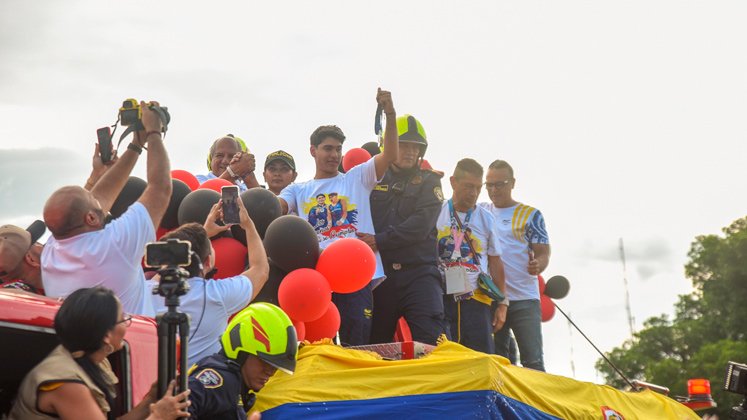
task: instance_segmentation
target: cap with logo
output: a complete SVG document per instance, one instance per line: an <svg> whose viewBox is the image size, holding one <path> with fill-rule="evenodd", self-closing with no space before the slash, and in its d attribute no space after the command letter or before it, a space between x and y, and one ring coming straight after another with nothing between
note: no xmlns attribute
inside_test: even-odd
<svg viewBox="0 0 747 420"><path fill-rule="evenodd" d="M265 170L273 161L279 160L285 163L294 171L296 170L296 167L294 159L290 154L282 150L278 150L269 154L266 159L264 166Z"/></svg>

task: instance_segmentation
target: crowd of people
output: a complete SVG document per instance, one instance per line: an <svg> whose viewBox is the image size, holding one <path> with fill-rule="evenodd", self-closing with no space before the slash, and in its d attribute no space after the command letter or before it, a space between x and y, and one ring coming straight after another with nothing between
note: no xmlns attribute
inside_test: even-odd
<svg viewBox="0 0 747 420"><path fill-rule="evenodd" d="M142 103L142 126L122 154L102 164L97 145L91 174L84 187L66 186L54 192L43 207L43 220L52 235L42 247L39 232L8 225L0 227L0 279L2 286L65 299L54 323L61 345L24 380L10 418L69 417L72 402L84 403L93 418L110 417L112 374L105 357L120 348L131 314L152 317L165 311L163 299L150 293L159 277L147 279L141 264L146 244L162 238L189 241L194 258L188 267L190 292L182 298L181 310L191 315L188 350L191 369L188 391L175 396L151 394L128 415L133 418L217 417L247 417L254 395L278 369L292 374L298 346L292 322L278 306L254 301L268 279L270 267L260 236L241 200L237 200L247 251L245 272L229 278L214 279L215 253L209 239L232 232L222 221L222 203L214 205L204 223L186 223L156 239L172 190L169 158L163 141L164 123L146 103ZM412 115L397 116L390 92L378 90L376 100L386 117L380 148L370 149L371 159L344 172L340 171L345 133L335 125L321 125L310 135L310 152L316 171L307 181L297 182L296 163L291 155L281 149L266 156L260 185L255 158L241 138L231 134L218 138L208 147L207 174L196 176L201 183L219 177L242 189L266 188L277 196L282 213L304 218L315 229L322 250L340 238L355 237L366 243L376 253L376 271L367 286L354 293L333 293L333 301L342 315L338 341L345 345L391 342L401 316L406 320L414 340L434 345L443 336L473 349L514 358L517 344L522 366L544 371L538 276L549 265L550 245L541 211L515 200L512 195L516 180L511 165L498 159L485 169L473 158L460 159L449 179L453 197L445 198L441 189L442 172L424 168L423 161L429 145L423 125ZM147 145L147 186L134 204L112 221L107 215ZM269 342L259 350L251 324L263 326ZM71 333L66 320L91 327ZM491 201L476 202L484 185ZM486 287L499 290L498 296L487 292ZM229 386L215 387L216 380Z"/></svg>

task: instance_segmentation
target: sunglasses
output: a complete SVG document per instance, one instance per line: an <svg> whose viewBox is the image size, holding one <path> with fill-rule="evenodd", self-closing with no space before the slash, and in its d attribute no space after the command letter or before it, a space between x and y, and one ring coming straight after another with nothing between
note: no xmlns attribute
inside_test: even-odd
<svg viewBox="0 0 747 420"><path fill-rule="evenodd" d="M505 181L494 182L492 183L488 182L484 183L485 187L488 189L497 189L502 188L507 185L512 181L510 180L503 180Z"/></svg>
<svg viewBox="0 0 747 420"><path fill-rule="evenodd" d="M131 325L132 321L132 316L130 315L124 315L122 320L116 322L115 325L121 323L125 325L125 327L129 327Z"/></svg>

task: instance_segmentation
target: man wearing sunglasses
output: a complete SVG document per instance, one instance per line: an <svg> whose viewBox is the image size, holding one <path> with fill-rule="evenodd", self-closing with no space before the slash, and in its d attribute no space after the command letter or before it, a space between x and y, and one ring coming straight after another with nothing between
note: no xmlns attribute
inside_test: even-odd
<svg viewBox="0 0 747 420"><path fill-rule="evenodd" d="M42 221L36 221L25 230L13 225L0 226L0 282L3 288L15 288L38 294L44 294L43 289L41 270L41 259L42 245L37 242L46 230Z"/></svg>
<svg viewBox="0 0 747 420"><path fill-rule="evenodd" d="M530 206L518 202L512 198L512 191L515 185L513 169L506 161L496 160L489 166L485 184L491 203L480 203L479 206L490 211L494 216L502 246L506 280L506 295L510 302L504 326L494 334L496 353L509 358L510 331L513 331L519 350L522 366L544 371L541 326L541 310L537 276L544 271L549 263L550 247L544 219L540 211Z"/></svg>

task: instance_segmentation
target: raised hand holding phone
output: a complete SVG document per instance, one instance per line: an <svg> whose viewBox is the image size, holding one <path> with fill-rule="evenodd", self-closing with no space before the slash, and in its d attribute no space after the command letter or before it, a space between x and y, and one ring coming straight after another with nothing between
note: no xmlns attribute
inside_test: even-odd
<svg viewBox="0 0 747 420"><path fill-rule="evenodd" d="M225 225L237 224L241 223L239 212L239 193L238 186L226 186L222 187L222 195L221 199L223 216L223 221Z"/></svg>

